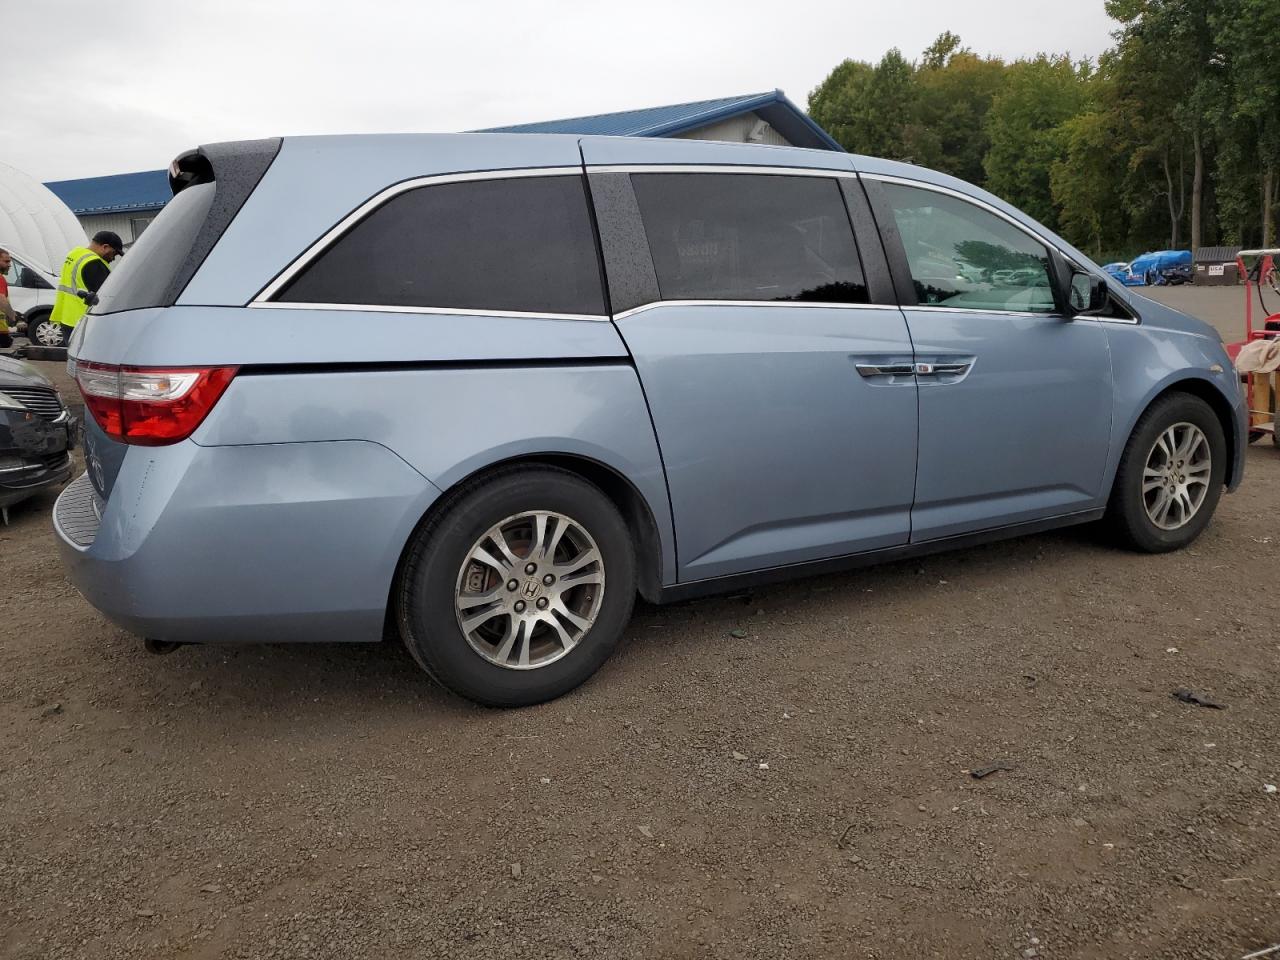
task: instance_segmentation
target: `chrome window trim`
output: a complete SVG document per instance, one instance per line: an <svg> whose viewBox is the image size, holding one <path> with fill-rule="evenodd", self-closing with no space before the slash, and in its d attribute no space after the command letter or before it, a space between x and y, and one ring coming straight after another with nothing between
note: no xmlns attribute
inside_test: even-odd
<svg viewBox="0 0 1280 960"><path fill-rule="evenodd" d="M954 307L943 305L920 305L910 306L904 305L902 309L906 311L980 314L984 315L997 314L1001 316L1014 317L1064 319L1055 309L1047 312L1019 311L1005 310L994 308L964 307Z"/></svg>
<svg viewBox="0 0 1280 960"><path fill-rule="evenodd" d="M743 164L587 164L586 173L625 173L629 174L662 173L702 173L784 175L839 178L858 178L858 172L852 168L839 170L809 167L771 166Z"/></svg>
<svg viewBox="0 0 1280 960"><path fill-rule="evenodd" d="M654 301L634 307L616 314L612 319L619 321L640 313L663 307L750 307L828 309L851 310L901 311L897 304L872 304L804 301L748 300L670 299Z"/></svg>
<svg viewBox="0 0 1280 960"><path fill-rule="evenodd" d="M965 307L953 307L938 305L925 305L905 306L901 307L905 311L959 313L987 315L998 315L1004 317L1027 318L1041 318L1062 321L1091 321L1129 325L1138 325L1138 319L1104 317L1084 314L1066 317L1056 312L1041 313L1022 311L1011 311Z"/></svg>
<svg viewBox="0 0 1280 960"><path fill-rule="evenodd" d="M579 314L560 314L556 313L438 307L426 307L368 304L320 303L265 301L253 301L248 306L255 309L314 310L370 312L405 314L498 317L578 321L609 321L609 315Z"/></svg>
<svg viewBox="0 0 1280 960"><path fill-rule="evenodd" d="M400 194L425 186L459 182L551 176L583 176L582 165L568 166L458 172L418 177L396 183L380 191L348 214L297 257L250 301L249 306L260 306L269 301L299 273L361 219L374 210Z"/></svg>

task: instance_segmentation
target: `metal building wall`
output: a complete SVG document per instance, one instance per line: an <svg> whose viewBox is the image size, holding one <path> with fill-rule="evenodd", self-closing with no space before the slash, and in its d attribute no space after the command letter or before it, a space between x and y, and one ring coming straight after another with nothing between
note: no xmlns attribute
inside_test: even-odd
<svg viewBox="0 0 1280 960"><path fill-rule="evenodd" d="M137 239L131 227L131 220L144 218L153 219L160 211L153 210L119 213L82 215L77 218L80 222L86 234L91 237L99 230L110 230L116 232L125 243L129 244Z"/></svg>
<svg viewBox="0 0 1280 960"><path fill-rule="evenodd" d="M783 146L793 145L773 128L754 113L747 113L683 133L677 134L677 138L734 142L749 142Z"/></svg>

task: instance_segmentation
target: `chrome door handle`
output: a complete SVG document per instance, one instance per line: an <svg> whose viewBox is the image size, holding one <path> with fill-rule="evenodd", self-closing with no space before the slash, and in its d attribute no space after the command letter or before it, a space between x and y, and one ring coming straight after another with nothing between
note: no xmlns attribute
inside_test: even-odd
<svg viewBox="0 0 1280 960"><path fill-rule="evenodd" d="M917 376L953 376L966 374L973 365L972 359L967 361L934 363L922 362L914 364L914 371Z"/></svg>
<svg viewBox="0 0 1280 960"><path fill-rule="evenodd" d="M882 364L858 363L854 367L862 377L905 375L911 375L914 371L912 365L907 363L895 364Z"/></svg>

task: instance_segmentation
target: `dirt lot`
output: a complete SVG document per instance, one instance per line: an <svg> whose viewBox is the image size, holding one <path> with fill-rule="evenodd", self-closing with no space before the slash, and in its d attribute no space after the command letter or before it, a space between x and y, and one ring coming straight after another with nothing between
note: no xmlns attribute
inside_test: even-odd
<svg viewBox="0 0 1280 960"><path fill-rule="evenodd" d="M101 619L63 579L48 522L52 497L17 511L0 544L0 957L653 957L1237 958L1280 940L1280 798L1264 786L1280 782L1280 629L1270 593L1280 551L1280 453L1267 444L1250 451L1247 481L1192 550L1158 558L1119 553L1079 530L637 614L624 651L587 687L555 703L515 713L477 709L434 688L397 647L185 649L162 659ZM1225 711L1182 704L1169 695L1186 686L1227 704ZM968 771L999 761L1014 767L975 781Z"/></svg>

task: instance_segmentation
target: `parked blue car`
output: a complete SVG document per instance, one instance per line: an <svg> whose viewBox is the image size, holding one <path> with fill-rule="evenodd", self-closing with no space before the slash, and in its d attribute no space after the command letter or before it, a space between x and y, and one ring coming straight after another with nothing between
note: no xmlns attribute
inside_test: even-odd
<svg viewBox="0 0 1280 960"><path fill-rule="evenodd" d="M160 643L401 640L432 677L486 705L526 705L560 695L586 680L619 645L636 596L665 602L1104 519L1126 545L1149 553L1181 548L1205 530L1222 491L1240 484L1245 436L1240 388L1218 335L1205 323L1129 294L1067 242L989 193L927 169L843 153L692 141L512 134L291 138L209 146L178 157L170 170L175 196L118 267L70 344L71 365L87 403L86 472L59 497L53 521L71 577L88 600L121 626Z"/></svg>
<svg viewBox="0 0 1280 960"><path fill-rule="evenodd" d="M1145 278L1132 272L1130 263L1118 262L1104 265L1103 269L1108 275L1125 286L1141 286L1146 285Z"/></svg>

